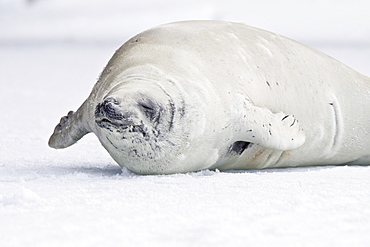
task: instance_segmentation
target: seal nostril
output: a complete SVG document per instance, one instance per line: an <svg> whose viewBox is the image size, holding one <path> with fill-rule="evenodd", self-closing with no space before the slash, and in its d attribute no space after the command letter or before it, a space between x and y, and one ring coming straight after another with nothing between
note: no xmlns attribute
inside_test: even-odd
<svg viewBox="0 0 370 247"><path fill-rule="evenodd" d="M122 120L123 118L123 116L121 112L119 112L119 110L113 107L112 104L105 104L107 105L103 105L103 108L106 116L111 119Z"/></svg>
<svg viewBox="0 0 370 247"><path fill-rule="evenodd" d="M118 105L120 102L116 99L112 97L109 97L105 99L103 103L103 104L112 103L116 105Z"/></svg>

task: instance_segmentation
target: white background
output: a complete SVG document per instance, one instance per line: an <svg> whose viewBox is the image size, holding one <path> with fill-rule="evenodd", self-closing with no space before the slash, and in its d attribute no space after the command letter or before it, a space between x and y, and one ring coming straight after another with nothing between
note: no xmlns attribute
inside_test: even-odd
<svg viewBox="0 0 370 247"><path fill-rule="evenodd" d="M64 150L53 150L47 147L47 140L62 115L77 108L88 95L100 72L116 49L131 36L150 27L172 21L194 19L219 19L242 22L282 34L325 52L364 74L370 76L370 31L369 4L367 0L253 1L188 0L184 1L154 0L150 1L24 0L0 0L0 225L0 246L370 246L370 167L362 166L315 167L256 171L221 172L205 171L194 173L163 176L139 176L119 168L100 145L94 135L88 135L76 145Z"/></svg>

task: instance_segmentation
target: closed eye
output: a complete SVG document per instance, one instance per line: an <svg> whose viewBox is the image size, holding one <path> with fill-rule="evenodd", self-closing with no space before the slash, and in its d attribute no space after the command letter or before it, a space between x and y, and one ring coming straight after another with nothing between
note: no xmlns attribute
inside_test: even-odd
<svg viewBox="0 0 370 247"><path fill-rule="evenodd" d="M158 113L155 106L150 102L140 102L139 105L143 111L147 118L150 118L148 119L153 120L158 117Z"/></svg>
<svg viewBox="0 0 370 247"><path fill-rule="evenodd" d="M150 106L142 103L138 104L145 110L143 111L156 111Z"/></svg>

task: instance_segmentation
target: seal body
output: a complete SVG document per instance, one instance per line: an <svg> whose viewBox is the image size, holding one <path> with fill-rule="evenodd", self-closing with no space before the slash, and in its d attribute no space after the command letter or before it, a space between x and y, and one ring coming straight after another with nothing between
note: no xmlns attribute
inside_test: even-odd
<svg viewBox="0 0 370 247"><path fill-rule="evenodd" d="M91 94L78 110L61 119L49 141L50 147L63 148L73 144L89 131L95 133L102 144L119 165L137 173L146 174L163 174L194 171L205 169L253 169L315 165L352 164L370 164L370 79L332 58L306 46L277 34L242 24L218 21L189 21L163 25L146 31L130 39L117 50L102 73Z"/></svg>

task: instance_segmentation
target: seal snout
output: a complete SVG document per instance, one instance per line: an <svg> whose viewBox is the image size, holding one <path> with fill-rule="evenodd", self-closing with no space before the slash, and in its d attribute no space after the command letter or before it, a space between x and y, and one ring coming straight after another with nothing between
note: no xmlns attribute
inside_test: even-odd
<svg viewBox="0 0 370 247"><path fill-rule="evenodd" d="M120 109L119 108L119 101L114 98L107 98L101 103L97 105L95 113L96 118L103 117L105 117L112 120L122 120L124 117Z"/></svg>
<svg viewBox="0 0 370 247"><path fill-rule="evenodd" d="M95 121L98 125L98 126L103 128L107 128L112 125L119 128L126 129L128 126L133 124L133 122L130 117L132 114L127 113L122 110L120 106L120 102L116 99L111 97L105 99L102 103L100 103L96 106L95 113Z"/></svg>

